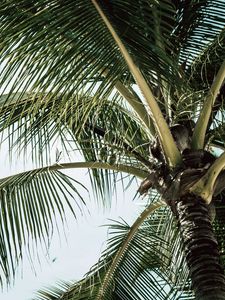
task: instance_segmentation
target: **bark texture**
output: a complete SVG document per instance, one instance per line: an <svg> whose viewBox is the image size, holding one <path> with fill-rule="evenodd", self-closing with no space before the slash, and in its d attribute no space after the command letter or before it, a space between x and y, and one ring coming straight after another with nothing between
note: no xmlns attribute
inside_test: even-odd
<svg viewBox="0 0 225 300"><path fill-rule="evenodd" d="M210 217L209 208L202 200L191 194L186 194L177 201L176 206L180 229L184 243L187 261L190 272L190 276L192 280L193 289L197 300L225 300L225 279L223 270L220 264L218 245L213 230Z"/></svg>

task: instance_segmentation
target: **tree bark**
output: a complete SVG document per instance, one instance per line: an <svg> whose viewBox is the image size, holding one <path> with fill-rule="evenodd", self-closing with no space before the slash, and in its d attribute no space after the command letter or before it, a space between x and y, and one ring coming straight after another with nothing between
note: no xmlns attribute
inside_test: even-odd
<svg viewBox="0 0 225 300"><path fill-rule="evenodd" d="M186 194L179 199L176 203L177 215L179 222L180 229L184 244L187 262L190 271L190 275L195 296L197 300L225 300L225 279L223 270L220 264L218 244L213 231L212 224L210 219L209 208L207 204L192 194Z"/></svg>

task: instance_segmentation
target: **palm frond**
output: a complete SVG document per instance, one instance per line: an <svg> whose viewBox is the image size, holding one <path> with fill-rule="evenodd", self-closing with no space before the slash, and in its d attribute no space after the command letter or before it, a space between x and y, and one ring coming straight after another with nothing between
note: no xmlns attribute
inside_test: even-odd
<svg viewBox="0 0 225 300"><path fill-rule="evenodd" d="M57 287L56 286L51 288L49 288L45 290L39 291L38 295L36 299L41 300L53 300L60 299L61 296L71 287L72 283L67 282L63 281L59 281L61 282L58 282Z"/></svg>
<svg viewBox="0 0 225 300"><path fill-rule="evenodd" d="M76 4L70 1L63 3L53 0L47 3L39 1L34 4L29 1L24 1L15 5L12 1L3 1L0 7L2 17L1 20L1 28L4 33L2 37L3 43L1 48L4 59L9 57L12 66L5 69L4 74L10 73L22 68L22 62L18 64L18 60L22 59L26 62L29 81L27 87L32 85L45 90L48 82L51 78L51 86L57 90L57 94L60 90L65 90L66 86L70 86L71 93L76 88L81 88L83 85L82 80L85 76L85 84L96 78L101 82L101 78L105 69L109 70L107 77L107 86L112 86L115 76L121 78L122 82L131 80L125 64L118 51L110 35L102 24L91 2L76 1ZM122 29L122 35L135 57L140 57L139 64L144 65L150 60L145 59L149 52L152 59L151 67L147 66L148 70L156 70L162 72L166 70L166 65L169 59L164 55L159 66L157 57L154 48L150 46L152 41L147 39L145 34L142 32L144 27L149 31L149 35L155 31L151 26L145 27L141 23L138 15L138 23L137 18L131 19L126 23L117 27ZM127 2L118 1L112 4L111 3L116 22L120 25L122 20L127 20L121 18L123 14L129 10L128 15L132 15L132 12L147 13L146 18L152 16L153 5L146 5L145 1L141 1L142 7L134 2L132 6ZM133 21L132 27L135 31L136 43L142 45L141 50L143 55L137 54L137 48L134 42L134 36L128 28ZM166 16L171 6L166 3L168 1L163 1ZM31 60L36 61L34 69L29 64ZM21 72L20 77L24 77L25 73ZM100 86L99 91L103 90L103 85ZM20 24L18 29L16 24ZM2 77L6 80L5 76Z"/></svg>
<svg viewBox="0 0 225 300"><path fill-rule="evenodd" d="M43 94L24 94L20 100L21 94L15 94L5 95L0 98L0 102L5 102L1 107L1 125L0 130L3 131L11 126L14 129L12 134L7 134L18 144L21 139L26 146L29 142L34 135L39 137L44 134L40 130L49 131L44 140L46 144L57 138L56 132L60 130L60 126L66 131L70 132L70 139L72 135L76 141L82 141L81 135L87 134L87 136L91 133L103 138L105 135L109 145L113 140L113 144L123 147L125 141L128 145L125 148L129 149L128 144L130 147L130 152L132 152L132 148L139 146L140 150L146 155L144 144L150 143L150 138L143 127L135 116L134 112L128 107L121 105L121 99L116 96L111 100L103 99L100 106L95 97L88 97L82 94L72 97L65 104L61 95L51 99L47 106L45 102L47 95ZM44 142L38 149L39 153L44 146ZM13 105L16 101L16 106ZM138 141L136 136L139 136Z"/></svg>
<svg viewBox="0 0 225 300"><path fill-rule="evenodd" d="M224 60L217 73L214 80L212 85L204 101L202 108L202 110L197 121L196 126L193 133L192 142L193 148L197 149L201 149L204 148L206 131L210 124L210 117L213 111L213 107L218 96L218 95L222 93L220 91L224 81L225 77L225 60Z"/></svg>
<svg viewBox="0 0 225 300"><path fill-rule="evenodd" d="M9 284L14 277L16 268L23 257L24 245L30 245L28 252L39 241L47 250L51 242L51 237L53 233L54 225L61 221L64 225L66 211L70 210L76 219L76 211L81 211L82 207L85 203L80 193L84 187L75 180L69 177L57 170L49 170L47 167L42 169L20 173L20 174L4 178L0 180L0 241L0 280L2 284Z"/></svg>
<svg viewBox="0 0 225 300"><path fill-rule="evenodd" d="M225 58L224 51L223 52L225 41L225 30L222 26L220 34L214 37L214 39L208 43L195 59L190 67L189 72L191 84L198 90L203 89L209 88L212 84L215 77L221 65Z"/></svg>
<svg viewBox="0 0 225 300"><path fill-rule="evenodd" d="M224 51L223 51L225 43L225 31L223 27L220 34L213 39L204 49L199 55L193 62L187 72L189 73L189 80L192 87L199 92L199 103L198 105L200 110L213 83L215 78L225 59ZM223 83L215 100L215 104L213 106L209 124L207 128L209 132L208 137L212 138L211 137L210 132L210 127L218 127L218 120L220 124L224 119L220 117L222 113L223 115L224 107L225 87Z"/></svg>
<svg viewBox="0 0 225 300"><path fill-rule="evenodd" d="M221 0L217 1L208 0L210 1L201 1L190 0L186 1L172 1L176 7L177 15L176 24L174 27L173 38L174 44L180 52L180 62L188 65L205 49L206 45L217 38L220 33L223 29L225 21L224 12L224 1Z"/></svg>
<svg viewBox="0 0 225 300"><path fill-rule="evenodd" d="M166 158L168 162L171 167L175 167L180 164L181 160L181 156L176 144L170 131L167 123L152 92L152 91L137 65L132 58L127 49L113 27L109 20L106 16L101 8L95 0L92 0L92 2L102 19L104 23L113 37L132 74L146 101L150 109L152 118L155 126L156 131Z"/></svg>
<svg viewBox="0 0 225 300"><path fill-rule="evenodd" d="M109 95L118 80L129 87L134 82L111 36L100 20L91 1L76 1L76 4L68 0L63 4L59 1L52 0L48 3L41 1L32 2L27 0L16 4L11 0L2 2L0 6L1 17L0 22L0 28L3 33L1 37L1 54L3 66L1 80L2 90L11 88L11 92L33 90L41 92L51 91L54 96L60 94L69 97L84 89L90 93ZM201 53L206 44L216 38L224 24L224 4L223 0L211 1L188 1L188 5L182 1L166 1L152 2L141 0L134 2L117 0L107 3L99 1L103 9L115 27L119 35L152 88L155 96L159 95L164 80L168 81L172 100L176 103L173 95L180 91L181 86L188 85L180 63L190 62ZM165 111L165 102L159 97L159 102L163 111ZM16 82L10 83L12 78L17 78Z"/></svg>
<svg viewBox="0 0 225 300"><path fill-rule="evenodd" d="M118 222L111 226L111 232L112 236L108 242L108 246L98 263L92 268L84 279L74 284L69 283L62 288L58 287L52 288L46 288L42 291L38 292L36 299L41 300L74 299L119 299L123 300L158 299L195 299L190 289L190 283L186 263L185 265L184 257L175 223L170 211L166 208L160 208L147 216L145 216L135 230L127 245L128 238L134 228L133 226L129 227L125 222ZM125 252L121 256L121 248Z"/></svg>
<svg viewBox="0 0 225 300"><path fill-rule="evenodd" d="M101 106L97 104L94 97L88 97L82 94L70 98L66 105L60 96L54 98L45 105L45 95L26 94L20 99L21 94L12 95L1 98L4 103L1 108L0 119L0 129L3 133L3 138L8 139L9 143L9 149L16 148L26 156L32 148L32 157L35 163L43 165L61 162L59 157L59 161L52 161L52 146L55 142L60 143L63 153L70 158L72 154L81 153L84 159L88 162L104 162L111 165L116 164L123 164L130 166L137 167L144 171L148 170L152 163L148 162L150 138L144 128L138 119L134 116L131 108L122 105L121 99L116 97L110 100L103 98ZM106 192L109 196L113 183L116 179L115 175L107 170L93 169L90 174L95 192L99 191L102 197ZM13 102L18 102L15 108Z"/></svg>

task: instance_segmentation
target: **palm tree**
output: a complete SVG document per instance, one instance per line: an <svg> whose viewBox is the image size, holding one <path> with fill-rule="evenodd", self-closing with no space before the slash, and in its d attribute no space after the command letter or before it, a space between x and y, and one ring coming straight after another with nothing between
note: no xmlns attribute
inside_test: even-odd
<svg viewBox="0 0 225 300"><path fill-rule="evenodd" d="M131 227L124 223L115 223L112 227L114 233L100 260L79 283L62 283L57 287L39 292L39 299L154 299L225 299L225 280L223 272L224 235L224 203L223 190L225 177L224 130L224 109L223 105L225 68L224 54L225 32L224 1L170 0L107 1L85 0L48 0L28 1L2 0L0 6L1 100L1 131L11 147L15 146L26 153L31 145L33 160L39 163L39 168L1 180L0 257L2 271L8 281L14 276L15 268L22 255L22 247L31 240L42 239L43 233L48 238L55 215L59 214L64 221L65 202L76 213L70 202L70 197L76 195L83 201L76 183L62 172L65 168L89 168L96 196L103 199L109 195L115 178L121 172L142 180L138 192L149 197L148 205ZM49 149L56 138L60 139L66 152L75 147L82 154L83 160L63 163L57 158L55 163L51 164Z"/></svg>

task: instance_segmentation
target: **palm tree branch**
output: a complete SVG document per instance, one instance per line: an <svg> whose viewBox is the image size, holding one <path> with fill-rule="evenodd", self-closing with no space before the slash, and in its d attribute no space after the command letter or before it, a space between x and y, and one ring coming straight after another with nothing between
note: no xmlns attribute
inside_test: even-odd
<svg viewBox="0 0 225 300"><path fill-rule="evenodd" d="M204 175L190 188L190 192L191 192L199 196L208 204L212 201L212 198L216 181L218 177L221 172L225 167L225 153L224 153L218 158L217 158Z"/></svg>
<svg viewBox="0 0 225 300"><path fill-rule="evenodd" d="M155 128L150 116L142 102L138 96L133 92L129 91L132 90L130 86L130 90L119 80L116 80L114 84L115 89L116 89L131 106L145 125L150 132L153 137L155 134ZM101 70L102 74L106 77L110 73L109 70L105 68ZM90 59L90 64L96 63L96 61L93 56ZM66 40L68 40L73 43L69 37L65 35L62 36L64 36Z"/></svg>
<svg viewBox="0 0 225 300"><path fill-rule="evenodd" d="M75 211L73 206L70 202L69 198L74 198L74 193L81 199L81 203L84 201L80 193L71 181L73 181L78 184L77 180L73 180L59 171L62 170L77 168L84 168L93 169L100 168L120 172L124 172L144 179L148 173L132 166L120 165L110 165L106 163L96 162L78 162L74 163L57 164L43 168L39 168L3 178L0 181L0 194L2 199L0 203L2 216L0 224L0 237L2 241L0 249L3 256L0 257L0 261L8 283L15 274L14 271L18 261L23 257L21 253L23 244L31 238L45 241L45 235L49 236L52 233L50 229L53 225L52 214L55 218L58 213L62 221L64 220L65 210L65 206L68 206L75 216ZM11 218L13 208L14 214L14 219ZM25 224L28 229L28 233L26 233ZM77 203L79 210L81 205ZM15 251L14 255L11 251Z"/></svg>
<svg viewBox="0 0 225 300"><path fill-rule="evenodd" d="M31 172L54 171L57 170L75 169L79 168L98 169L103 169L121 172L124 172L128 174L136 176L141 179L146 178L147 174L148 174L146 171L138 169L139 168L133 167L128 165L118 164L111 165L107 163L95 161L87 162L88 161L84 162L77 162L61 163L57 163L53 165L44 168L40 168L34 169ZM15 176L13 175L0 179L5 181L10 180ZM27 173L21 172L23 173L18 173L17 176L22 176ZM1 185L1 180L0 183Z"/></svg>
<svg viewBox="0 0 225 300"><path fill-rule="evenodd" d="M35 124L42 123L42 128L46 122L47 127L51 123L48 116L42 115L42 117L37 116L37 121L33 122L32 119L35 119L35 113L32 112L32 107L35 106L35 102L32 99L32 95L27 93L27 99L24 94L23 97L19 102L18 100L17 110L20 106L22 110L25 102L27 107L23 112L21 118L20 110L11 117L6 119L4 115L8 116L8 113L11 113L17 96L20 97L20 93L19 95L14 95L14 99L13 104L11 99L9 98L7 102L4 101L5 97L0 98L6 103L2 108L2 116L4 121L2 123L2 130L6 129L7 127L11 126L22 118L26 117L26 121L29 122L29 115L34 115L31 119L28 127L24 136L20 132L18 137L20 140L24 139L28 140L28 135L32 133L33 137L36 133L32 130L33 127L39 130ZM112 137L110 142L115 149L123 151L125 150L129 155L134 157L144 165L149 168L151 165L149 161L139 152L135 150L134 146L129 145L124 139L124 133L121 141L119 137ZM106 130L109 130L96 125L91 121L87 121L84 127L85 132L90 131L102 138L107 140L107 134ZM66 109L62 107L63 114L61 112L60 116L62 124L67 126L67 123L71 129L71 134L73 134L73 126L77 131L77 126L73 125L71 128L70 123L72 122L68 118L71 108L74 105L71 103ZM52 114L52 107L51 110L50 116L54 117L57 121L55 122L59 123L58 117ZM56 109L59 107L55 104L61 100L56 99L53 103L53 105L56 105ZM63 117L64 113L67 117L65 121ZM57 130L60 130L60 126L57 126ZM118 144L120 147L113 146ZM15 134L15 130L14 130L12 134ZM42 109L42 107L39 108ZM70 117L73 118L73 116Z"/></svg>
<svg viewBox="0 0 225 300"><path fill-rule="evenodd" d="M139 69L135 64L133 60L119 37L112 26L100 7L95 0L92 0L93 5L95 6L102 19L107 27L111 33L130 69L150 108L157 132L166 156L172 168L180 164L181 160L181 156L177 147L167 124L149 87Z"/></svg>
<svg viewBox="0 0 225 300"><path fill-rule="evenodd" d="M157 7L153 11L153 16L155 31L155 42L156 44L162 52L166 53L166 51L164 43L162 37L160 19L160 14ZM163 96L163 99L165 103L165 108L166 114L168 119L171 120L171 100L169 96L169 86L166 81L163 75L161 79L161 77L159 73L158 76L160 83L161 88Z"/></svg>
<svg viewBox="0 0 225 300"><path fill-rule="evenodd" d="M23 140L27 142L33 140L38 133L45 132L45 137L49 138L48 143L56 134L60 130L68 131L68 133L77 143L81 138L80 132L93 133L92 136L96 134L106 140L110 131L112 136L111 144L119 145L120 149L123 145L127 153L149 167L150 163L145 159L143 154L135 149L136 145L142 148L141 144L145 142L140 140L135 144L135 131L137 128L137 121L132 117L132 113L122 107L117 103L110 101L102 101L102 105L96 111L96 105L93 98L86 98L81 95L70 99L69 103L62 105L63 100L60 96L48 101L48 107L44 102L46 95L30 94L20 95L16 94L9 96L5 95L0 98L2 103L1 112L2 121L1 126L1 131L8 127L9 132L14 123L17 130L13 130L9 135L13 140L13 135L18 134L18 142ZM115 129L114 124L116 121L116 109L120 114L124 121L120 120L122 126L117 129L117 132L113 138ZM93 105L87 113L84 109L86 103L91 104L93 100ZM53 129L52 125L57 129L46 135L49 130L47 126ZM81 126L80 120L85 118L84 125ZM145 143L150 143L146 134L146 139ZM23 120L26 119L26 129ZM97 116L93 120L93 115ZM119 133L122 129L124 132ZM39 107L38 111L35 107ZM137 135L141 137L140 133ZM22 129L24 126L24 132ZM41 141L39 137L39 143Z"/></svg>
<svg viewBox="0 0 225 300"><path fill-rule="evenodd" d="M135 111L146 126L150 132L153 137L155 134L155 128L151 118L147 112L145 107L138 97L132 93L119 81L118 80L115 84L115 87L120 93L127 101L132 107Z"/></svg>
<svg viewBox="0 0 225 300"><path fill-rule="evenodd" d="M0 131L3 131L5 139L9 139L10 150L12 154L15 149L20 153L24 153L25 158L32 145L32 159L42 166L51 165L62 160L67 155L71 162L78 159L73 156L81 154L86 161L90 161L108 163L108 165L122 164L148 171L152 166L147 157L150 155L149 150L149 138L139 120L133 116L133 112L120 105L120 102L114 102L114 100L102 100L102 105L96 109L96 103L87 111L83 109L93 101L92 97L87 97L80 95L70 98L69 103L64 106L62 95L52 98L48 103L48 107L45 103L46 94L33 94L29 94L14 107L16 100L21 94L3 97L3 105L1 113ZM99 199L105 199L104 192L111 196L112 178L116 179L118 172L113 173L108 169L91 168L89 174L94 191ZM57 158L57 149L61 150L60 158ZM56 150L54 144L57 139L57 148ZM53 151L56 151L56 156L52 155Z"/></svg>
<svg viewBox="0 0 225 300"><path fill-rule="evenodd" d="M193 61L206 46L210 42L217 37L223 28L224 24L224 15L223 13L224 5L223 1L202 1L198 2L194 0L189 0L182 3L179 1L173 1L177 14L177 18L175 23L173 26L174 30L171 36L171 43L175 45L180 45L173 51L178 51L181 62L184 62L188 65L193 62ZM180 42L176 43L176 40Z"/></svg>
<svg viewBox="0 0 225 300"><path fill-rule="evenodd" d="M24 254L24 246L29 244L28 252L31 257L33 256L30 245L40 242L47 251L50 244L50 238L53 232L55 223L60 221L64 225L66 209L72 212L74 218L76 218L78 208L79 212L85 203L79 191L80 188L87 190L79 182L69 177L57 170L49 170L48 168L36 169L38 170L29 171L0 179L0 241L0 281L5 284L10 284L15 275L15 271ZM5 277L3 280L2 273Z"/></svg>
<svg viewBox="0 0 225 300"><path fill-rule="evenodd" d="M107 286L110 282L112 278L116 268L118 267L119 263L128 247L130 242L133 238L140 226L146 219L151 214L156 210L166 204L160 201L159 202L153 203L148 206L141 214L131 227L128 234L126 238L123 242L113 259L113 260L104 277L102 281L102 284L98 294L96 300L99 300L104 299L104 291L107 290Z"/></svg>
<svg viewBox="0 0 225 300"><path fill-rule="evenodd" d="M154 300L157 296L161 299L194 299L190 288L190 284L179 235L174 223L174 219L169 209L165 207L159 208L150 214L146 218L139 226L127 245L128 236L131 235L130 231L134 229L134 225L137 221L130 227L124 222L117 222L110 226L110 235L114 235L108 241L108 246L104 251L98 263L94 265L86 275L84 279L74 283L63 284L62 288L59 287L47 288L39 292L37 299L46 300L54 300L58 299L77 300L85 299L96 300L99 296L99 299L124 299L134 300L149 299ZM125 242L127 246L118 260L118 256ZM109 274L108 272L112 267L117 259L117 264L114 268L114 272ZM159 204L158 197L152 204ZM108 282L103 289L104 280Z"/></svg>
<svg viewBox="0 0 225 300"><path fill-rule="evenodd" d="M202 149L204 148L205 138L206 131L210 117L213 107L214 104L218 94L223 84L225 76L225 61L224 61L221 66L212 85L204 102L203 107L202 109L193 133L192 143L192 147L195 149Z"/></svg>

